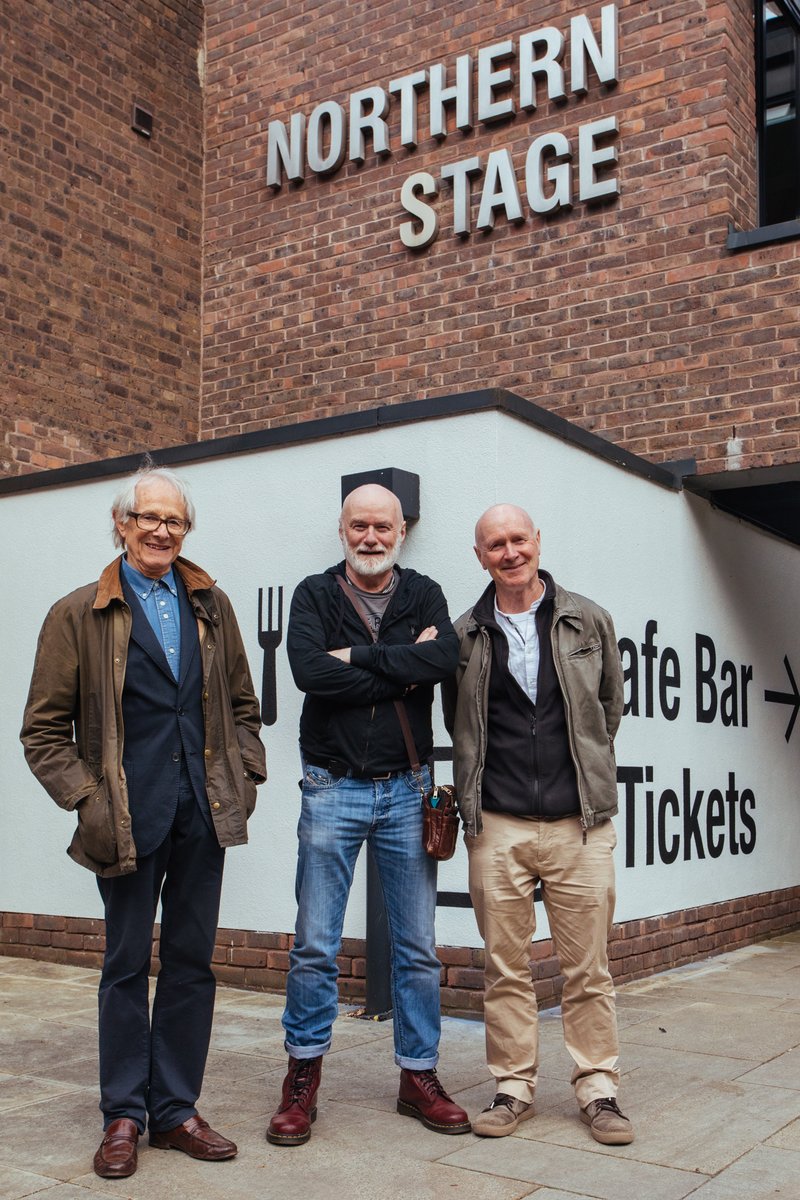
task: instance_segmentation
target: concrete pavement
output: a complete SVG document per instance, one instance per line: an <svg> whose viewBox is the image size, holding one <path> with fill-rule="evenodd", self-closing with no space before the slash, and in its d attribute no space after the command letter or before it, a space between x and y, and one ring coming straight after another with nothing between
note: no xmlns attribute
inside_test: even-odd
<svg viewBox="0 0 800 1200"><path fill-rule="evenodd" d="M577 1117L557 1009L542 1014L541 1070L536 1116L508 1139L439 1136L395 1112L398 1073L392 1059L391 1025L341 1018L336 1025L333 1049L325 1062L318 1117L311 1141L303 1148L274 1148L264 1141L265 1124L278 1098L285 1064L280 1023L281 997L221 988L201 1110L206 1119L240 1144L237 1160L208 1165L140 1143L140 1170L129 1180L102 1181L90 1169L102 1129L97 1104L96 971L0 957L0 1200L42 1195L49 1200L85 1200L87 1193L137 1200L253 1200L253 1196L290 1200L509 1200L578 1200L587 1196L601 1200L800 1200L800 932L624 986L618 995L623 1077L619 1102L635 1123L637 1138L628 1148L597 1145ZM484 1063L482 1024L449 1018L444 1023L440 1073L447 1089L473 1114L494 1094Z"/></svg>

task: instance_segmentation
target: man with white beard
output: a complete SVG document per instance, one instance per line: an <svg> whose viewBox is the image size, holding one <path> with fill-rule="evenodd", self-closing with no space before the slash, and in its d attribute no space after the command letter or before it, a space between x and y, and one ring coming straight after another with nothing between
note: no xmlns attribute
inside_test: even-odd
<svg viewBox="0 0 800 1200"><path fill-rule="evenodd" d="M364 841L370 845L381 880L391 937L395 1061L401 1069L398 1112L416 1118L434 1132L456 1134L470 1132L468 1115L449 1098L436 1074L440 1033L439 962L435 952L436 863L423 848L421 797L431 786L429 763L433 748L431 714L434 685L455 672L459 649L440 585L413 570L395 566L406 531L399 499L383 486L368 484L354 490L345 500L338 527L346 561L302 581L293 596L286 646L295 683L306 694L299 728L303 774L296 889L298 911L283 1020L289 1064L280 1104L267 1129L267 1139L274 1145L298 1146L309 1140L324 1054L329 1050L338 1001L336 960L355 862ZM404 705L415 753L409 750L395 701Z"/></svg>

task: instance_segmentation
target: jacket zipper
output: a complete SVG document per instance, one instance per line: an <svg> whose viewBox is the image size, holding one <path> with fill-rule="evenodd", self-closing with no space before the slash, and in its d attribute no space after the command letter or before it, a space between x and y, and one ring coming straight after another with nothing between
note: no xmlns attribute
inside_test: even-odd
<svg viewBox="0 0 800 1200"><path fill-rule="evenodd" d="M535 712L531 717L530 722L530 727L532 746L532 769L533 817L540 817L540 779L538 749L538 743L536 734L537 724Z"/></svg>

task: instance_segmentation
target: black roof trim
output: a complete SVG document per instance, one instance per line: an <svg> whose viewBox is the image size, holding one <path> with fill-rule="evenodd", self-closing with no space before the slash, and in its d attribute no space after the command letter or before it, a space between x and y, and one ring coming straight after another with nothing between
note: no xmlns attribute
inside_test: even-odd
<svg viewBox="0 0 800 1200"><path fill-rule="evenodd" d="M681 490L683 477L696 469L693 461L656 465L505 389L483 389L382 406L356 412L149 451L159 465L175 467L189 463L309 442L384 427L491 410L504 412L661 486L674 490ZM0 496L125 475L136 470L148 448L143 448L142 452L50 470L34 472L0 480Z"/></svg>
<svg viewBox="0 0 800 1200"><path fill-rule="evenodd" d="M726 249L734 251L800 238L800 220L790 220L784 222L760 227L750 230L738 231L730 224L726 242Z"/></svg>

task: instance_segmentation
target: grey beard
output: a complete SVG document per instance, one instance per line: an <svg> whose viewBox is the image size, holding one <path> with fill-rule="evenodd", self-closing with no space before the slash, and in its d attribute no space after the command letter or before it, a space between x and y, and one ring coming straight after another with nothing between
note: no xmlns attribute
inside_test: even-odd
<svg viewBox="0 0 800 1200"><path fill-rule="evenodd" d="M379 557L364 555L360 555L345 543L343 547L346 561L355 573L367 577L377 576L391 569L395 564L399 556L400 548L399 542L392 550L387 551Z"/></svg>

